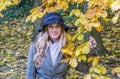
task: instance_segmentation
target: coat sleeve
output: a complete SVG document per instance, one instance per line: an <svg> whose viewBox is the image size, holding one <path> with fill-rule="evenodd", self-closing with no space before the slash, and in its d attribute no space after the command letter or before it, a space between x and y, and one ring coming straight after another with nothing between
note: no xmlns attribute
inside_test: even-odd
<svg viewBox="0 0 120 79"><path fill-rule="evenodd" d="M34 44L31 44L31 45L28 52L28 57L27 66L26 75L26 79L36 79L36 69L34 65L33 58L36 52L36 49Z"/></svg>

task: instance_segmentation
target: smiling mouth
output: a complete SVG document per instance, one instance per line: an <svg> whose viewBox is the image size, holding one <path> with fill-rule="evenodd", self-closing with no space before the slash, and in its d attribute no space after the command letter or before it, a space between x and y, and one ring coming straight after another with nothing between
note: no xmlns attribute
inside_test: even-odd
<svg viewBox="0 0 120 79"><path fill-rule="evenodd" d="M59 33L52 33L52 35L57 35Z"/></svg>

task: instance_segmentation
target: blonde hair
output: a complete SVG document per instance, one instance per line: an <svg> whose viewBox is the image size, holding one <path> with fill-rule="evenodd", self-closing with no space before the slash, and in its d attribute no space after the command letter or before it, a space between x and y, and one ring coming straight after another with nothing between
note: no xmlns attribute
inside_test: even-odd
<svg viewBox="0 0 120 79"><path fill-rule="evenodd" d="M44 58L45 53L47 50L49 46L49 36L47 31L47 27L46 26L45 31L40 32L37 38L36 45L37 52L34 57L34 60L33 60L36 67L40 67L42 62L43 56ZM59 44L61 47L65 47L66 45L66 30L65 32L64 28L61 29L61 34L58 40ZM62 50L60 49L62 48L58 49L58 51Z"/></svg>

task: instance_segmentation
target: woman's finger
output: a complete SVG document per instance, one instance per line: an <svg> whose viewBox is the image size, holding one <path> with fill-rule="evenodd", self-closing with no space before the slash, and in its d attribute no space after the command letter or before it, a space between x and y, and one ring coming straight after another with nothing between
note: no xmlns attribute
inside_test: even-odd
<svg viewBox="0 0 120 79"><path fill-rule="evenodd" d="M90 44L90 48L95 48L97 44L94 38L92 36L89 38Z"/></svg>

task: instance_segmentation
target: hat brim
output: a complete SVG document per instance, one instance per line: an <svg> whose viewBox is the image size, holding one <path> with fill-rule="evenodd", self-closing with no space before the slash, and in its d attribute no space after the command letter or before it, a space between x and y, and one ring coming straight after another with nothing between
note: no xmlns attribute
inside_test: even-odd
<svg viewBox="0 0 120 79"><path fill-rule="evenodd" d="M47 24L45 24L41 26L40 27L38 30L39 33L41 31L44 30L44 27L49 24L58 23L62 25L62 26L65 30L67 32L69 28L67 25L62 22L56 21L57 20L54 21L50 22L52 21L45 23Z"/></svg>

